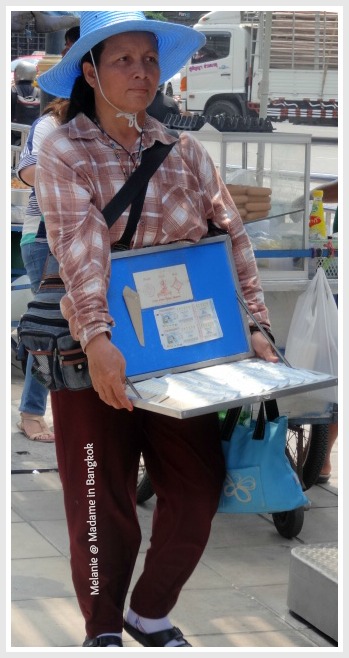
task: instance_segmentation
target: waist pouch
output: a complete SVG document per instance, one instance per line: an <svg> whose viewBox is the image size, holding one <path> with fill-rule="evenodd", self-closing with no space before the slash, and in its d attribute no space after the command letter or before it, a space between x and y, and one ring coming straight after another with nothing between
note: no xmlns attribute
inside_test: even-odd
<svg viewBox="0 0 349 658"><path fill-rule="evenodd" d="M73 339L70 333L68 323L63 317L60 308L60 300L64 293L64 287L57 274L53 277L46 274L38 292L28 305L27 310L22 316L17 329L18 339L18 351L23 353L23 348L32 355L33 361L31 369L32 376L51 391L56 391L66 388L70 390L81 390L93 386L88 371L88 362L79 342ZM54 258L50 253L49 258L51 267Z"/></svg>

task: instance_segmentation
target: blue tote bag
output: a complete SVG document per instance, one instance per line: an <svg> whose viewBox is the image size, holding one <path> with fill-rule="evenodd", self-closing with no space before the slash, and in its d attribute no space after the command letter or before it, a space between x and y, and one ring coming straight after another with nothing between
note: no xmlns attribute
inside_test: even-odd
<svg viewBox="0 0 349 658"><path fill-rule="evenodd" d="M309 504L297 475L290 463L285 452L288 424L287 416L279 416L276 401L272 400L265 403L261 403L257 419L251 421L249 426L237 423L242 408L229 410L222 426L222 445L226 466L226 475L222 490L217 513L273 513L289 511Z"/></svg>

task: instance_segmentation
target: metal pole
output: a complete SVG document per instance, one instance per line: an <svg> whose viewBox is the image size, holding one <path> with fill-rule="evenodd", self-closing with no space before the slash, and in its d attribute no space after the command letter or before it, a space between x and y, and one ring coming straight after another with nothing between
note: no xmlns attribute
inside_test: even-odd
<svg viewBox="0 0 349 658"><path fill-rule="evenodd" d="M264 42L263 55L262 68L263 72L260 87L260 112L259 114L260 118L267 118L268 97L269 89L269 80L270 58L271 31L272 25L272 12L265 12L265 25ZM260 26L260 30L262 27L262 13L261 11Z"/></svg>
<svg viewBox="0 0 349 658"><path fill-rule="evenodd" d="M270 50L272 18L272 12L264 12L265 16L265 26L263 50L262 69L262 77L260 85L260 105L259 118L266 119L267 114L269 87ZM260 143L258 147L256 170L256 174L257 184L263 186L264 157L265 155L265 144ZM263 24L263 12L260 12L259 25L260 35L262 34ZM260 39L260 47L261 45L261 37Z"/></svg>

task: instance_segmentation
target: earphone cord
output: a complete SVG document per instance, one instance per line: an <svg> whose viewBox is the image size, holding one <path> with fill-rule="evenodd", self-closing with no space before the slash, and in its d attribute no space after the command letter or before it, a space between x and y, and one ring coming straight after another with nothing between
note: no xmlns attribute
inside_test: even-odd
<svg viewBox="0 0 349 658"><path fill-rule="evenodd" d="M92 50L90 50L90 53L93 65L94 68L99 89L105 101L112 107L117 111L116 118L125 117L129 122L129 127L135 127L138 132L142 133L143 128L139 126L137 122L137 113L131 113L123 112L109 101L106 97L102 89L99 78L93 55Z"/></svg>

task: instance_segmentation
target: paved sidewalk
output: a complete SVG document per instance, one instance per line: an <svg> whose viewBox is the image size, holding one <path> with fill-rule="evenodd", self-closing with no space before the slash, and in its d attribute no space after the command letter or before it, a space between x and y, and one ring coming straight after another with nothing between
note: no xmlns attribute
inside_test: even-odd
<svg viewBox="0 0 349 658"><path fill-rule="evenodd" d="M216 515L210 540L195 572L188 582L171 616L173 623L179 626L197 653L204 647L235 651L269 647L273 650L296 648L328 650L331 654L337 646L334 641L288 610L287 597L291 548L298 546L338 542L338 512L337 443L333 452L333 474L328 485L313 486L307 493L312 505L305 515L303 527L298 537L288 540L278 534L270 515ZM11 637L7 641L12 651L28 648L59 648L80 648L84 637L84 626L71 581L67 531L54 445L30 443L16 428L19 417L18 408L23 379L14 369L12 383L12 441L11 445L12 525L12 593ZM151 517L154 506L154 498L138 508L143 538L135 576L139 574L150 534ZM146 651L125 633L123 639L129 655ZM326 599L320 599L317 605L326 607Z"/></svg>

